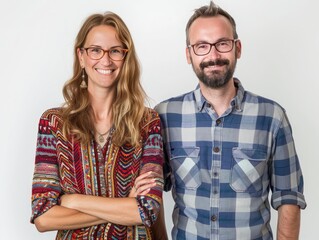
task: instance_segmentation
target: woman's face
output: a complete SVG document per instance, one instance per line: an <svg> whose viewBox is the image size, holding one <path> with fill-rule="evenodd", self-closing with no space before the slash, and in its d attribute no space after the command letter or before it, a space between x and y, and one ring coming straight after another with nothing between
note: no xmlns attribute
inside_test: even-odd
<svg viewBox="0 0 319 240"><path fill-rule="evenodd" d="M98 88L111 88L115 86L115 82L118 75L122 67L124 60L112 60L109 56L109 52L105 52L103 57L101 59L95 60L88 56L87 50L78 49L78 55L81 66L85 68L86 73L88 76L88 89L91 90ZM103 25L93 27L88 34L83 48L92 48L88 51L96 52L101 50L99 49L108 50L113 49L118 47L123 48L123 44L118 40L116 30L111 26Z"/></svg>

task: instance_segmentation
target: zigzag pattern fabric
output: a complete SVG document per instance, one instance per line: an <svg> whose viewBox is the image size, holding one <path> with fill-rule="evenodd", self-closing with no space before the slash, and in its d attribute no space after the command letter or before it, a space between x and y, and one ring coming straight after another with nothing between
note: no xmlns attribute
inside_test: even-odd
<svg viewBox="0 0 319 240"><path fill-rule="evenodd" d="M140 174L149 171L156 173L159 183L163 183L162 167L163 163L163 150L159 117L156 112L150 109L152 117L148 119L144 118L140 124L141 128L141 134L142 146L135 148L127 144L119 147L112 144L108 145L107 154L102 162L97 155L98 149L94 139L87 145L83 145L72 136L65 137L62 132L63 121L60 108L46 110L39 122L39 126L32 191L32 210L31 223L37 217L44 213L54 206L59 204L59 197L65 193L75 193L107 197L128 197L136 178ZM156 219L162 196L162 184L158 184L146 196L137 196L137 202L144 225L138 226L124 226L111 223L98 225L74 230L62 230L58 231L56 239L128 239L132 240L139 239L152 239L152 234L150 227Z"/></svg>

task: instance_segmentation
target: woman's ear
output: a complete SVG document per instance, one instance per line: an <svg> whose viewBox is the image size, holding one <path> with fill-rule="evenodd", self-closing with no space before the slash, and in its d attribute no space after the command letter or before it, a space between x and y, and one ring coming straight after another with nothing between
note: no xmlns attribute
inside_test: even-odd
<svg viewBox="0 0 319 240"><path fill-rule="evenodd" d="M77 57L78 57L81 68L84 68L84 64L83 55L84 50L83 50L79 48L77 48Z"/></svg>

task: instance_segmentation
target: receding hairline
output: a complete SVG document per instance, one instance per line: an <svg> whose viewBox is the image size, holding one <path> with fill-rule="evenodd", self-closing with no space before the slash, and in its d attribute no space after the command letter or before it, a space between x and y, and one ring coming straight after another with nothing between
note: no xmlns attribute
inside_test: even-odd
<svg viewBox="0 0 319 240"><path fill-rule="evenodd" d="M222 21L227 25L227 29L228 27L233 35L233 28L231 23L230 22L225 16L221 15L217 15L215 16L201 16L195 19L190 26L190 28L188 30L188 34L190 34L191 30L196 22L197 25L197 21L203 20L218 19L218 17Z"/></svg>
<svg viewBox="0 0 319 240"><path fill-rule="evenodd" d="M193 23L195 21L199 18L206 18L219 16L223 16L227 19L230 24L232 28L233 33L233 37L237 40L238 36L236 28L236 23L232 16L226 11L217 5L212 1L211 0L209 5L207 5L203 6L197 9L195 9L193 14L189 19L186 26L186 43L188 46L189 42L189 30Z"/></svg>

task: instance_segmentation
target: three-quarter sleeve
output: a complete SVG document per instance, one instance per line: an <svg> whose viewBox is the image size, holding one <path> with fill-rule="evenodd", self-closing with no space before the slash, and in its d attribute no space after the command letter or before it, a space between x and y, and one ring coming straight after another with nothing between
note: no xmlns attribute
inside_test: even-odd
<svg viewBox="0 0 319 240"><path fill-rule="evenodd" d="M151 188L149 192L144 196L136 196L140 215L144 225L149 227L155 222L160 211L162 201L163 181L163 144L162 140L161 133L160 121L158 116L154 110L153 115L151 120L145 128L143 144L142 163L141 167L140 174L147 172L152 171L157 183L155 187Z"/></svg>
<svg viewBox="0 0 319 240"><path fill-rule="evenodd" d="M154 109L159 113L161 124L161 133L163 140L163 153L164 159L163 168L164 188L163 186L164 191L169 192L172 188L172 178L171 180L172 175L169 156L171 151L169 142L169 132L166 114L163 114L166 112L167 108L167 103L162 103L154 107Z"/></svg>
<svg viewBox="0 0 319 240"><path fill-rule="evenodd" d="M32 186L32 211L31 222L33 223L35 218L36 218L44 213L54 206L58 204L58 198L60 194L61 190L59 178L59 173L57 159L56 142L56 138L49 121L44 114L43 114L39 122L38 130L36 151L34 172Z"/></svg>

